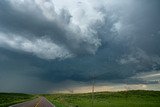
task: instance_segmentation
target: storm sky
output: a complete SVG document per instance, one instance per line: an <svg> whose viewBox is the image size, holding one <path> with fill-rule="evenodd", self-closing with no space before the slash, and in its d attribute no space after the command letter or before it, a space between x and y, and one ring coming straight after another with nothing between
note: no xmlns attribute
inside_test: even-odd
<svg viewBox="0 0 160 107"><path fill-rule="evenodd" d="M62 91L69 91L73 90L79 92L89 91L93 75L95 78L97 91L102 90L106 90L113 91L126 89L126 87L132 89L139 89L160 90L160 29L160 0L0 0L0 92L13 92L36 93L44 93Z"/></svg>

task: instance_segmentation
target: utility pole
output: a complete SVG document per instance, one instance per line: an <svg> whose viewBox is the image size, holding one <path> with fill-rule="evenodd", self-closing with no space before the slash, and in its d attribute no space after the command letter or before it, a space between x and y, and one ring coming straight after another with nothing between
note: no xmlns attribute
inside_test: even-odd
<svg viewBox="0 0 160 107"><path fill-rule="evenodd" d="M129 89L128 80L126 80L126 90L125 94L126 100L126 106L128 101L128 99L127 101L128 97L128 93Z"/></svg>
<svg viewBox="0 0 160 107"><path fill-rule="evenodd" d="M92 83L92 107L94 106L94 97L95 85L95 74L93 72Z"/></svg>

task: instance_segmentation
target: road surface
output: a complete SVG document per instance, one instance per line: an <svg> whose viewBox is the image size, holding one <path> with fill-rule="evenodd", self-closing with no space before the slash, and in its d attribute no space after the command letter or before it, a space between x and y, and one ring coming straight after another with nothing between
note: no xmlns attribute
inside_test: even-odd
<svg viewBox="0 0 160 107"><path fill-rule="evenodd" d="M37 98L31 101L26 101L28 102L21 103L14 105L13 105L9 107L56 107L48 101L45 97L40 97L38 98Z"/></svg>

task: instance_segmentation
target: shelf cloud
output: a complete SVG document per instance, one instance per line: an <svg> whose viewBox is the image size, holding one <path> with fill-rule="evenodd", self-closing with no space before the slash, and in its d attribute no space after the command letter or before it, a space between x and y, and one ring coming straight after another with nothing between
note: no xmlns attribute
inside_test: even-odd
<svg viewBox="0 0 160 107"><path fill-rule="evenodd" d="M48 92L49 90L56 89L50 86L59 83L65 83L65 81L73 81L77 84L83 82L83 85L87 86L91 80L91 77L94 73L98 82L97 84L104 82L116 84L123 84L127 82L131 84L143 84L147 81L151 84L149 79L145 80L137 78L132 78L138 74L149 73L153 71L157 71L159 75L160 65L160 17L159 10L160 0L118 0L61 0L1 0L0 3L0 73L3 77L0 75L0 81L6 81L6 84L10 82L18 87L18 84L25 85L25 80L32 78L26 87L25 92L30 92L31 88L35 87L37 83L39 87L40 82L48 84L45 89L41 90L41 92ZM14 90L14 86L8 85L2 85L4 82L0 82L1 87L0 91L12 89ZM67 84L73 88L72 83ZM10 77L7 81L4 77ZM24 81L19 81L22 77ZM36 81L32 84L31 80ZM12 74L13 75L15 77L11 78ZM63 85L59 87L63 88Z"/></svg>

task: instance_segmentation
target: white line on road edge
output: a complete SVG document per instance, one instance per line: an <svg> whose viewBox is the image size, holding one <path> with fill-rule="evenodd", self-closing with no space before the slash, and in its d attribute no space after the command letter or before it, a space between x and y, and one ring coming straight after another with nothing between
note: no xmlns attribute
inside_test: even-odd
<svg viewBox="0 0 160 107"><path fill-rule="evenodd" d="M45 98L49 104L50 103L53 107L57 107L55 105L50 102L47 98Z"/></svg>

